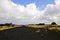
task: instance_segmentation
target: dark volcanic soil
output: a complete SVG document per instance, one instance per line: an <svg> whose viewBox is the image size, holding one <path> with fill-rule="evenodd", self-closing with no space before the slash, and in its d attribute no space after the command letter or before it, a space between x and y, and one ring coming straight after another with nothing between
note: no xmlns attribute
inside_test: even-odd
<svg viewBox="0 0 60 40"><path fill-rule="evenodd" d="M60 40L60 32L53 31L45 29L40 29L41 31L40 32L36 32L36 30L39 30L35 28L22 27L18 27L20 28L15 28L7 30L1 31L0 32L0 40ZM45 31L46 30L48 31Z"/></svg>

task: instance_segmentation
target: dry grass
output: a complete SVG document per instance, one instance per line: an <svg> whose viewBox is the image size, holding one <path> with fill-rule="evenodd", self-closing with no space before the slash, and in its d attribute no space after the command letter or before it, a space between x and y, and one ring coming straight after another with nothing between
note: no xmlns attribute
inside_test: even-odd
<svg viewBox="0 0 60 40"><path fill-rule="evenodd" d="M36 32L40 32L42 30L39 29L37 30L36 31Z"/></svg>
<svg viewBox="0 0 60 40"><path fill-rule="evenodd" d="M48 28L49 30L53 30L60 31L60 25L28 25L28 27L37 28Z"/></svg>
<svg viewBox="0 0 60 40"><path fill-rule="evenodd" d="M31 28L44 28L42 29L46 28L50 30L55 30L60 31L60 25L24 25ZM0 26L0 30L5 30L17 27L20 27L20 24L19 26L17 25L13 26ZM37 32L41 31L39 30L35 31Z"/></svg>
<svg viewBox="0 0 60 40"><path fill-rule="evenodd" d="M0 26L0 30L5 30L17 27L16 25L14 26Z"/></svg>
<svg viewBox="0 0 60 40"><path fill-rule="evenodd" d="M28 27L37 28L46 28L46 25L28 25Z"/></svg>

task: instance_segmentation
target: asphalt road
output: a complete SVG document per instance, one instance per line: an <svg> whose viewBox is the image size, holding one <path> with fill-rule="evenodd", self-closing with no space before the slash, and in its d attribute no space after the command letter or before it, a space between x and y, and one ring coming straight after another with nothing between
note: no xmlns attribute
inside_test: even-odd
<svg viewBox="0 0 60 40"><path fill-rule="evenodd" d="M0 40L60 40L60 32L53 31L49 30L45 31L47 29L40 29L41 31L40 32L36 32L36 30L39 30L35 28L36 29L32 28L22 27L19 28L15 28L7 30L1 31L0 32Z"/></svg>

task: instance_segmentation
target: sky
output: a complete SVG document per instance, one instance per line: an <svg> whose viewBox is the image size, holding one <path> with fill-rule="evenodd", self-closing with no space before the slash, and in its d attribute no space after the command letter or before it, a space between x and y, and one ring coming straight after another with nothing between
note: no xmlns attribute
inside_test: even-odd
<svg viewBox="0 0 60 40"><path fill-rule="evenodd" d="M31 24L44 23L48 24L52 22L57 22L55 23L60 24L60 0L0 0L0 23L8 23L6 22L10 23L11 22L15 24Z"/></svg>
<svg viewBox="0 0 60 40"><path fill-rule="evenodd" d="M12 0L14 3L26 6L28 4L33 3L37 4L35 5L42 10L46 7L47 4L55 4L54 0Z"/></svg>

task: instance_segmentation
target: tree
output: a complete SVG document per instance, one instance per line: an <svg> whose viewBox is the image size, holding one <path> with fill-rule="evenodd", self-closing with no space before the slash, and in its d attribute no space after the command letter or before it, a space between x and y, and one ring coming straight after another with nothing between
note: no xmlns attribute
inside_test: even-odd
<svg viewBox="0 0 60 40"><path fill-rule="evenodd" d="M39 25L45 25L45 23L39 23Z"/></svg>
<svg viewBox="0 0 60 40"><path fill-rule="evenodd" d="M51 25L58 25L54 22L52 22Z"/></svg>

